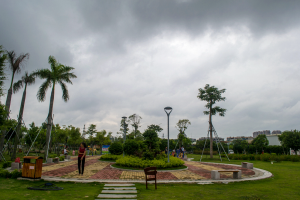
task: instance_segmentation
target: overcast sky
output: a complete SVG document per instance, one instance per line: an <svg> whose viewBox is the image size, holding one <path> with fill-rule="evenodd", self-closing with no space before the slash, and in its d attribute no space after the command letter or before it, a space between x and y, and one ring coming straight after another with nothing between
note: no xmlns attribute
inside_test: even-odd
<svg viewBox="0 0 300 200"><path fill-rule="evenodd" d="M116 135L122 116L128 116L135 113L142 117L140 130L143 131L149 124L160 124L166 137L167 129L167 116L163 109L166 105L174 108L170 116L170 138L176 138L178 132L175 127L179 119L189 119L191 123L186 132L189 137L197 138L206 136L208 127L208 116L203 114L205 102L197 100L198 90L209 84L221 89L225 88L226 101L216 104L227 109L225 117L213 116L213 123L220 137L239 136L252 136L252 132L262 130L282 130L299 129L300 113L300 67L300 1L296 0L233 1L147 0L68 1L30 0L26 1L0 0L0 44L8 51L14 50L16 54L29 53L30 57L21 73L14 77L16 82L26 71L31 72L37 69L50 68L48 58L51 54L61 63L75 68L74 72L78 78L73 80L73 85L68 85L70 99L66 104L62 99L61 88L57 87L54 104L54 123L79 127L88 126L92 123L97 125L97 129L111 131ZM38 102L36 96L37 91L42 82L39 78L34 85L28 87L24 118L26 125L33 121L39 126L46 118L48 113L51 89L47 91L46 102ZM22 94L22 90L12 96L11 117L17 118ZM8 79L5 86L6 93L12 73L7 69ZM0 100L5 103L6 95Z"/></svg>

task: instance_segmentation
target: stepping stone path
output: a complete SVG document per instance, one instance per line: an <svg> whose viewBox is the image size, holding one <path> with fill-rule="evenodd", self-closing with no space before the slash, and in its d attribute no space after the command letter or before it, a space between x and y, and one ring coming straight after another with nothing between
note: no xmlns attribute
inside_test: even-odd
<svg viewBox="0 0 300 200"><path fill-rule="evenodd" d="M136 200L137 196L137 192L136 187L132 187L136 185L134 184L105 184L101 194L97 195L98 199L94 199L97 200L106 200L110 199L117 200L123 200L121 199L128 200Z"/></svg>

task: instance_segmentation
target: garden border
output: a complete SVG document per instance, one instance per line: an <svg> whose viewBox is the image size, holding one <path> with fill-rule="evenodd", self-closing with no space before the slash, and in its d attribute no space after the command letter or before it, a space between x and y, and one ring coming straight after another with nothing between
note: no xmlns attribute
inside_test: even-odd
<svg viewBox="0 0 300 200"><path fill-rule="evenodd" d="M123 171L127 171L140 172L144 172L144 170L135 170L127 169L112 167L114 166L110 165L111 168ZM181 171L188 170L188 169L187 165L186 168L182 169L172 170L163 170L157 169L158 172L168 172L177 171Z"/></svg>

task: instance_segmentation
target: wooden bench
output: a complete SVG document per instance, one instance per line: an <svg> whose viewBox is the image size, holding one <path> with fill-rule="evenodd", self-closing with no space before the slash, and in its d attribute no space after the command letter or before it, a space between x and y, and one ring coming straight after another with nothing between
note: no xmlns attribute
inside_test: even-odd
<svg viewBox="0 0 300 200"><path fill-rule="evenodd" d="M253 169L253 163L243 162L242 161L241 166L242 168Z"/></svg>
<svg viewBox="0 0 300 200"><path fill-rule="evenodd" d="M155 189L157 189L156 177L157 171L156 172L156 167L149 167L144 169L146 182L146 189L148 189L147 185L147 181L150 181L155 180ZM154 178L148 178L147 175L154 175Z"/></svg>
<svg viewBox="0 0 300 200"><path fill-rule="evenodd" d="M218 180L220 179L220 172L233 172L233 179L241 179L241 170L212 170L211 173L211 179Z"/></svg>

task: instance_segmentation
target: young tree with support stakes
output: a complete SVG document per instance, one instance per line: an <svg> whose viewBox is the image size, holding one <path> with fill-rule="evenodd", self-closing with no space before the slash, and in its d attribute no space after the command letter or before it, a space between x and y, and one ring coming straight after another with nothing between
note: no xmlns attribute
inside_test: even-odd
<svg viewBox="0 0 300 200"><path fill-rule="evenodd" d="M72 81L69 79L76 78L78 77L72 72L71 71L75 68L68 66L63 65L59 63L58 63L54 56L50 56L49 55L48 62L51 66L51 70L47 69L43 69L39 70L34 73L36 75L40 78L43 79L47 79L42 84L39 89L37 94L37 98L40 102L45 101L46 95L47 90L52 86L52 90L51 92L49 110L47 120L48 120L47 129L46 140L45 159L47 159L48 153L48 146L50 138L51 131L52 125L52 120L53 110L55 91L55 85L58 84L61 86L62 92L62 98L66 103L69 99L69 94L66 83L68 83L72 84Z"/></svg>
<svg viewBox="0 0 300 200"><path fill-rule="evenodd" d="M197 97L202 101L206 101L208 103L204 106L210 111L206 111L202 112L206 115L209 115L209 121L210 141L210 158L213 158L213 147L212 128L212 116L217 114L218 112L219 114L219 116L225 116L226 109L222 108L221 108L218 106L213 107L213 106L216 102L225 101L226 98L221 96L223 95L221 94L225 93L226 89L222 89L220 90L217 88L208 84L206 84L203 90L202 88L199 89L199 93Z"/></svg>
<svg viewBox="0 0 300 200"><path fill-rule="evenodd" d="M14 93L18 92L24 85L24 89L21 103L18 118L18 124L16 132L17 136L15 139L14 149L13 154L11 158L12 161L16 159L16 155L18 140L19 135L20 137L20 131L22 123L24 109L26 97L27 87L29 85L31 85L35 83L35 76L32 72L32 74L28 74L28 72L25 72L25 74L18 82L14 83L13 87L13 91Z"/></svg>

